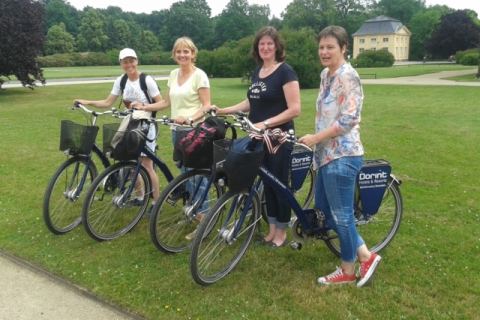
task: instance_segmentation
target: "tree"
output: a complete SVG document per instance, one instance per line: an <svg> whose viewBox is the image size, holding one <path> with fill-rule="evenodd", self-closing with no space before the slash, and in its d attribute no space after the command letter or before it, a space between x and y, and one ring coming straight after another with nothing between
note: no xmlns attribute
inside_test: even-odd
<svg viewBox="0 0 480 320"><path fill-rule="evenodd" d="M248 17L248 4L247 0L230 0L228 4L217 18L215 25L215 33L214 46L217 47L221 45L227 41L238 40L254 32L252 24Z"/></svg>
<svg viewBox="0 0 480 320"><path fill-rule="evenodd" d="M158 39L153 32L149 30L146 30L141 32L140 41L138 45L135 47L141 52L150 52L155 51L160 49L159 41Z"/></svg>
<svg viewBox="0 0 480 320"><path fill-rule="evenodd" d="M37 63L36 58L41 52L43 47L44 39L43 18L44 20L44 7L40 2L32 0L1 0L0 6L0 88L3 82L1 76L9 77L13 75L25 86L32 88L35 86L35 79L45 83L42 72Z"/></svg>
<svg viewBox="0 0 480 320"><path fill-rule="evenodd" d="M399 20L404 24L407 25L410 21L414 14L426 8L425 4L425 0L380 0L378 3L378 7L379 13Z"/></svg>
<svg viewBox="0 0 480 320"><path fill-rule="evenodd" d="M311 29L317 32L321 30L325 27L335 22L336 10L334 0L295 0L288 5L283 14L284 27L287 27L291 29L300 29L306 27Z"/></svg>
<svg viewBox="0 0 480 320"><path fill-rule="evenodd" d="M414 15L409 22L408 27L412 34L410 40L410 59L415 60L422 60L427 54L425 46L431 35L441 20L441 17L452 10L445 6L433 6L419 12Z"/></svg>
<svg viewBox="0 0 480 320"><path fill-rule="evenodd" d="M45 44L45 54L49 55L57 53L69 53L74 51L74 43L75 41L73 36L69 33L66 30L65 24L61 23L60 24L52 26L48 31Z"/></svg>
<svg viewBox="0 0 480 320"><path fill-rule="evenodd" d="M248 16L251 21L252 24L252 28L254 32L265 26L269 25L270 8L269 5L257 5L253 4L255 5L250 5L248 8Z"/></svg>
<svg viewBox="0 0 480 320"><path fill-rule="evenodd" d="M443 16L440 23L434 31L431 37L427 43L427 49L433 58L447 58L451 55L455 54L457 51L480 47L480 27L472 21L472 20L465 10L459 10Z"/></svg>
<svg viewBox="0 0 480 320"><path fill-rule="evenodd" d="M208 4L205 0L183 0L185 1L173 3L167 16L166 22L161 34L161 39L165 39L166 45L167 48L171 48L174 42L178 37L189 36L199 48L209 47L213 29L212 22L210 18L211 10Z"/></svg>
<svg viewBox="0 0 480 320"><path fill-rule="evenodd" d="M67 31L75 36L76 36L78 32L79 20L79 13L74 7L67 3L63 0L45 0L45 13L46 21L45 30L49 30L52 26L64 23Z"/></svg>
<svg viewBox="0 0 480 320"><path fill-rule="evenodd" d="M107 49L108 37L105 32L105 18L99 11L92 8L86 8L81 21L77 42L79 50L86 51L102 51Z"/></svg>

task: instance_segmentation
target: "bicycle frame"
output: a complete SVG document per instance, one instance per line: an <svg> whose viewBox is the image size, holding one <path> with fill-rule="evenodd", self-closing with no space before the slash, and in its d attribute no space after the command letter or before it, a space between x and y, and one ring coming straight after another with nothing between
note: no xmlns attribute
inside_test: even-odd
<svg viewBox="0 0 480 320"><path fill-rule="evenodd" d="M165 163L159 159L151 149L145 145L142 149L141 152L143 153L156 164L165 176L168 182L172 181L173 180L173 176L171 172ZM128 195L132 192L134 188L141 169L141 161L137 160L133 178L132 183L129 187L126 194ZM123 192L123 186L122 188L122 194Z"/></svg>
<svg viewBox="0 0 480 320"><path fill-rule="evenodd" d="M96 154L99 158L101 162L105 169L106 168L110 165L110 161L108 159L98 147L95 143L90 154L83 156L84 155L79 155L77 156L87 158L87 165L84 170L82 174L80 182L74 193L66 195L69 199L73 201L77 199L82 191L89 171L88 169L90 165L92 162L92 152ZM73 175L72 173L72 178L77 176L78 164L75 168Z"/></svg>

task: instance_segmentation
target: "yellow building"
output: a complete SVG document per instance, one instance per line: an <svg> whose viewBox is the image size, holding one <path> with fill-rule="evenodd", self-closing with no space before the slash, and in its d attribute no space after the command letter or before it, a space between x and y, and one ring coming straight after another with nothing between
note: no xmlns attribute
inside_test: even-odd
<svg viewBox="0 0 480 320"><path fill-rule="evenodd" d="M387 50L394 55L396 61L406 61L409 57L409 47L411 32L398 20L385 16L379 16L366 21L353 35L353 57L356 58L358 54L367 50Z"/></svg>

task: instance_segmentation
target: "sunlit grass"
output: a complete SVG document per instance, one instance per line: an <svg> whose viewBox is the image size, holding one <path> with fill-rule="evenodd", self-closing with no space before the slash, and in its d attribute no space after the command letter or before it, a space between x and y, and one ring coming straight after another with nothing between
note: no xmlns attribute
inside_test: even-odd
<svg viewBox="0 0 480 320"><path fill-rule="evenodd" d="M48 232L41 218L43 192L53 172L65 158L58 149L60 119L70 119L81 122L84 116L67 108L76 97L99 99L105 97L111 89L111 84L37 88L33 91L21 88L0 91L0 145L0 248L30 261L87 289L102 298L152 319L474 319L478 317L478 297L480 293L478 258L480 254L480 189L477 178L480 167L478 144L480 140L479 88L451 87L366 86L361 130L367 158L385 158L392 163L394 172L403 182L404 217L398 235L382 254L384 258L372 286L361 289L353 287L321 288L314 283L317 276L333 271L338 261L321 242L308 242L300 252L287 248L271 250L253 244L234 272L213 286L204 289L193 282L189 274L189 254L163 255L151 244L145 219L130 233L115 241L99 243L89 238L81 227L64 236L55 236ZM227 106L245 98L246 86L237 79L214 79L212 83L212 100L216 105ZM302 114L296 121L297 134L301 135L313 130L316 89L302 91ZM171 166L171 137L167 128L161 125L159 138L160 156ZM165 82L160 82L161 89L165 91Z"/></svg>

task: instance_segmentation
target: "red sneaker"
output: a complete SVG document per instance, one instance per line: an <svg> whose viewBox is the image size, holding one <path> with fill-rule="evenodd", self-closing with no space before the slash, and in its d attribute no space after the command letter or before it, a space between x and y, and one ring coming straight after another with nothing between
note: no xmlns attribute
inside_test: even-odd
<svg viewBox="0 0 480 320"><path fill-rule="evenodd" d="M376 269L378 265L381 260L381 256L373 252L372 252L369 260L360 263L359 274L359 280L357 283L357 287L361 287L366 284L370 280Z"/></svg>
<svg viewBox="0 0 480 320"><path fill-rule="evenodd" d="M336 271L324 277L320 277L317 279L317 283L321 285L343 284L345 284L352 283L356 281L356 277L355 274L349 275L345 274L341 268L337 267Z"/></svg>

